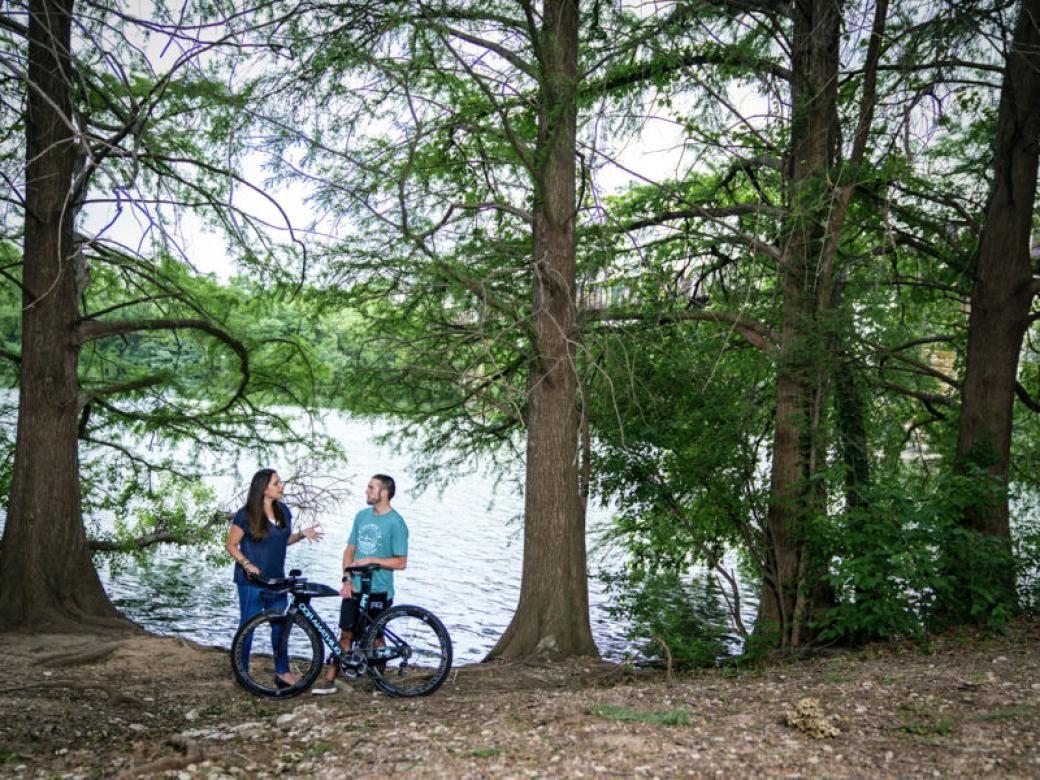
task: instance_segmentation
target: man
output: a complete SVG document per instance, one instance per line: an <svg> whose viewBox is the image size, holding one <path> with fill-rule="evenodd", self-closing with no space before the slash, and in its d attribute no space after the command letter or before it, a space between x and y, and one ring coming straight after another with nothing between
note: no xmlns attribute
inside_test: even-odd
<svg viewBox="0 0 1040 780"><path fill-rule="evenodd" d="M360 575L347 575L346 567L375 563L384 568L373 573L368 613L372 620L392 605L394 593L393 572L406 568L407 560L408 530L403 518L389 505L396 489L393 478L384 474L376 474L368 482L365 494L368 507L356 515L343 557L344 576L340 594L343 598L339 623L341 631L340 646L349 650L359 616L360 588ZM310 690L314 695L332 694L337 692L336 680L338 665L334 660L326 673L325 679Z"/></svg>

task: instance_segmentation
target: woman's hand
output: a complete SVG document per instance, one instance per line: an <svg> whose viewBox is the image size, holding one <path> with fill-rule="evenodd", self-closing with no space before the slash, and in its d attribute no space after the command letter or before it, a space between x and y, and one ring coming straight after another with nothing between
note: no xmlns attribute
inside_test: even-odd
<svg viewBox="0 0 1040 780"><path fill-rule="evenodd" d="M261 572L259 568L254 564L248 561L243 567L243 569L248 576L259 576Z"/></svg>
<svg viewBox="0 0 1040 780"><path fill-rule="evenodd" d="M301 538L305 538L309 541L313 542L323 540L324 533L319 521L311 525L300 530L300 534Z"/></svg>
<svg viewBox="0 0 1040 780"><path fill-rule="evenodd" d="M341 589L340 594L342 598L347 599L352 598L353 591L351 578L348 576L343 583Z"/></svg>

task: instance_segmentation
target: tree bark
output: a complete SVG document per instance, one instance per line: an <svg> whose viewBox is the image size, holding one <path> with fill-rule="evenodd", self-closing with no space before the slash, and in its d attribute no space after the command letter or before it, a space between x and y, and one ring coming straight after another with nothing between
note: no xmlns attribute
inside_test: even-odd
<svg viewBox="0 0 1040 780"><path fill-rule="evenodd" d="M824 511L824 503L813 478L822 452L819 419L826 389L826 374L822 363L828 340L822 320L830 306L834 251L825 252L831 196L826 177L838 150L837 93L841 6L837 0L811 0L793 4L794 22L791 92L792 105L789 180L792 219L781 271L782 306L777 399L769 505L766 523L767 570L760 600L757 631L773 636L780 646L798 646L808 640L807 629L820 601L827 601L826 589L822 587L821 557L809 543L811 521Z"/></svg>
<svg viewBox="0 0 1040 780"><path fill-rule="evenodd" d="M994 180L976 261L969 319L968 343L956 455L958 468L965 472L980 467L996 479L998 496L971 507L963 520L966 527L1010 543L1007 489L1008 465L1010 456L1014 397L1020 351L1035 291L1029 251L1037 184L1040 132L1040 0L1023 0L1007 62L999 106L994 153Z"/></svg>
<svg viewBox="0 0 1040 780"><path fill-rule="evenodd" d="M0 542L0 626L4 629L122 621L103 590L93 564L81 514L77 436L78 388L77 365L79 348L73 335L77 312L74 229L76 204L71 202L77 155L72 126L70 41L73 0L33 0L30 4L26 138L26 215L24 240L22 337L19 415L12 483L3 538Z"/></svg>
<svg viewBox="0 0 1040 780"><path fill-rule="evenodd" d="M578 463L579 417L577 404L576 339L576 251L575 247L578 0L546 0L543 5L544 26L541 31L541 100L534 167L533 288L532 322L537 342L529 372L526 420L527 432L524 547L520 601L512 621L487 658L512 658L540 654L555 656L597 655L589 620L585 531L585 507L581 496Z"/></svg>

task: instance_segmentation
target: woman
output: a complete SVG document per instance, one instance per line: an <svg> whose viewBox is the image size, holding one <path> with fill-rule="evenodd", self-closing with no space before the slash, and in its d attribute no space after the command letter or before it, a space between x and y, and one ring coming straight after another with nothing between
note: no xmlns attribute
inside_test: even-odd
<svg viewBox="0 0 1040 780"><path fill-rule="evenodd" d="M234 580L237 586L240 609L240 627L253 616L268 609L285 607L287 600L286 594L275 594L251 583L249 578L258 575L265 578L283 578L286 548L304 538L315 542L323 537L319 524L295 532L291 531L291 514L287 506L280 502L285 487L278 474L273 469L261 469L253 476L245 505L236 513L228 532L226 548L235 562ZM275 684L280 688L296 683L295 675L290 671L287 653L281 645L281 629L272 631L272 642L275 658ZM247 663L251 647L251 637L243 644L243 652Z"/></svg>

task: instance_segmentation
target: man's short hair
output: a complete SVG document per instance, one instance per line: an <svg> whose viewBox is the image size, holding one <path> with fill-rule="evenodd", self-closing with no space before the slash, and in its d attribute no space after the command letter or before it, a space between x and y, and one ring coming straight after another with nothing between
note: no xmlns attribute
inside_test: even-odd
<svg viewBox="0 0 1040 780"><path fill-rule="evenodd" d="M379 481L384 489L386 489L388 493L388 499L392 499L394 497L396 490L395 480L391 476L383 474L375 474L372 479Z"/></svg>

